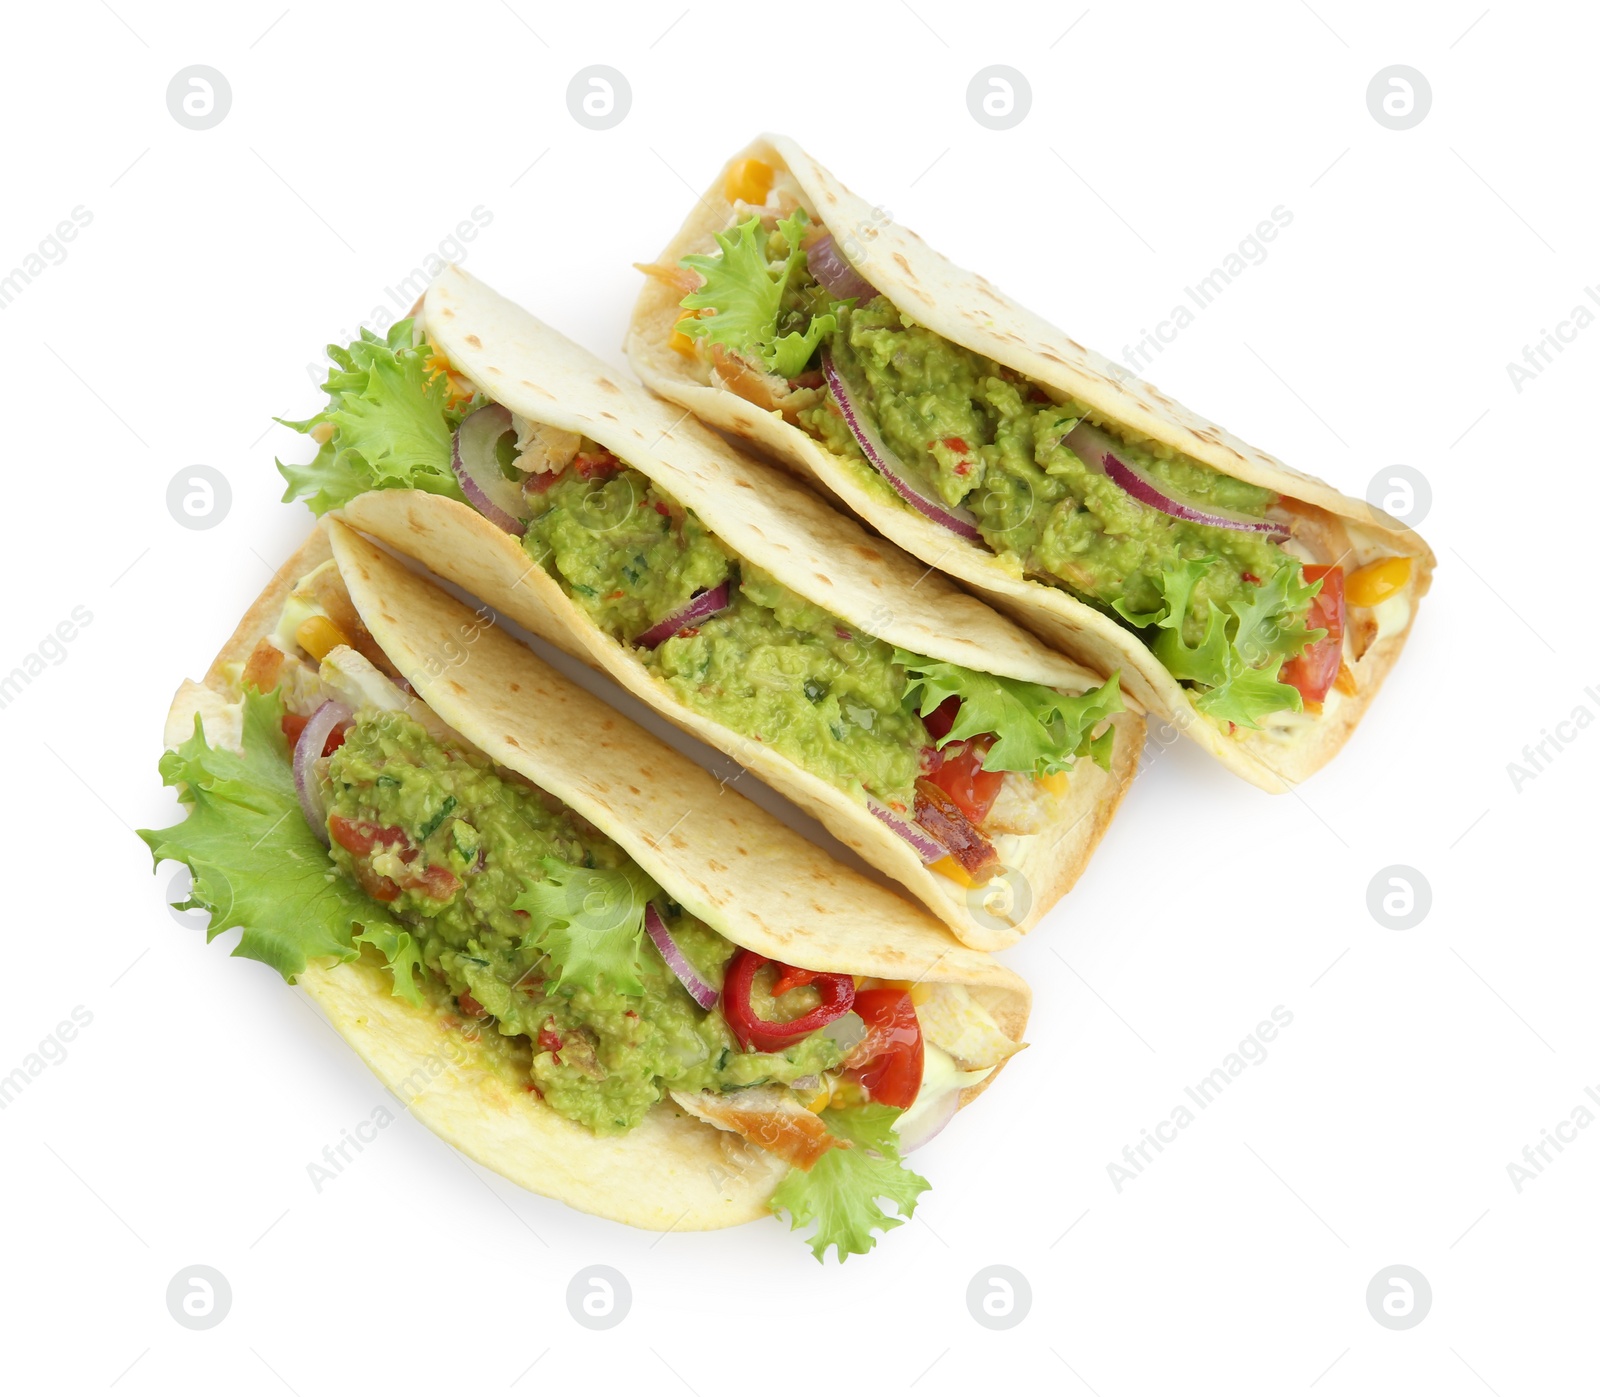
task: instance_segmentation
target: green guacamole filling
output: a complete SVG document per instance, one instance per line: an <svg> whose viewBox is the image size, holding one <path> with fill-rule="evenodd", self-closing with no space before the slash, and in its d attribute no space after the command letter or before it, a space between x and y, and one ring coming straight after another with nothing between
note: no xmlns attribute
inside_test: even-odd
<svg viewBox="0 0 1600 1397"><path fill-rule="evenodd" d="M821 1030L778 1054L742 1051L719 1010L701 1010L639 929L645 901L654 902L674 939L703 979L718 988L735 946L670 901L615 843L533 789L498 774L486 760L439 743L418 723L401 713L367 710L357 715L322 778L337 865L362 887L400 890L386 905L413 932L423 964L458 998L466 996L492 1018L499 1034L530 1040L530 1079L548 1106L603 1136L634 1128L666 1090L727 1090L764 1083L790 1084L838 1065L839 1046ZM571 978L559 948L578 934L617 944L617 971ZM398 832L404 839L360 855L340 843L338 819ZM810 1008L804 987L787 992L780 1010L754 1000L758 1012L792 1018ZM414 871L447 868L450 878L422 881ZM618 986L632 978L636 993Z"/></svg>
<svg viewBox="0 0 1600 1397"><path fill-rule="evenodd" d="M731 350L788 381L787 413L848 466L862 486L895 507L910 508L866 458L815 369L830 355L854 396L910 475L946 502L971 512L984 543L1020 573L1067 591L1142 635L1175 677L1198 688L1197 704L1215 719L1252 727L1269 713L1302 708L1299 690L1277 680L1281 667L1324 634L1305 625L1320 582L1306 582L1300 561L1264 536L1177 519L1134 498L1066 446L1064 437L1084 418L1116 438L1119 457L1171 497L1262 519L1279 498L1273 492L1228 476L1070 400L1055 402L1037 383L918 324L881 295L860 303L832 298L793 252L808 235L802 209L767 230L756 217L717 238L719 252L683 259L705 282L682 302L699 317L679 324L684 333ZM798 348L815 348L797 368Z"/></svg>
<svg viewBox="0 0 1600 1397"><path fill-rule="evenodd" d="M908 679L892 648L802 599L751 563L733 556L701 523L637 470L626 468L603 482L568 472L534 501L536 512L523 539L526 550L558 579L575 603L607 634L626 645L688 604L696 594L729 583L730 606L698 625L636 655L686 706L756 741L766 743L839 789L910 803L928 733L919 716L903 703Z"/></svg>

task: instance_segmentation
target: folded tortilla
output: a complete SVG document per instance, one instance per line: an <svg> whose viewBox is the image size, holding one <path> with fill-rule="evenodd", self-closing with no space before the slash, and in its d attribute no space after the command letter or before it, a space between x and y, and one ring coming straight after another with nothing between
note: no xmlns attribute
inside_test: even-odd
<svg viewBox="0 0 1600 1397"><path fill-rule="evenodd" d="M332 519L287 562L249 611L200 684L185 681L168 716L169 746L191 734L197 712L214 743L244 662L274 627L297 580L333 556L361 621L431 714L499 765L532 781L613 839L679 904L739 946L807 969L920 983L918 1014L926 1038L959 1062L1004 1059L1021 1040L1032 999L1025 981L984 954L959 946L936 920L890 891L838 864L758 807L549 668L530 651ZM694 1230L734 1225L760 1216L789 1166L664 1100L624 1136L598 1137L511 1082L493 1054L450 1012L414 1006L391 994L388 971L367 960L309 966L298 979L343 1037L420 1121L461 1152L523 1187L589 1212L643 1228ZM960 1092L963 1107L994 1080L994 1074Z"/></svg>
<svg viewBox="0 0 1600 1397"><path fill-rule="evenodd" d="M750 216L726 194L727 169L749 157L767 163L814 221L827 226L851 266L906 315L949 341L982 355L1216 470L1297 501L1316 522L1342 525L1351 543L1347 569L1389 554L1412 559L1409 579L1375 642L1350 664L1353 692L1330 691L1320 713L1275 715L1270 726L1230 733L1205 716L1137 634L1057 586L1018 574L987 547L864 489L842 460L798 426L710 381L705 370L669 346L683 291L655 278L648 280L638 300L627 341L629 359L645 384L713 425L753 441L917 558L950 574L1059 648L1100 673L1122 669L1124 689L1154 714L1178 727L1233 771L1269 791L1280 792L1322 767L1346 741L1399 656L1435 562L1426 542L1400 521L1234 437L1033 314L978 275L955 265L849 189L791 140L776 135L759 138L732 159L655 262L674 268L686 254L717 252L713 235Z"/></svg>
<svg viewBox="0 0 1600 1397"><path fill-rule="evenodd" d="M685 506L729 549L767 571L787 588L867 634L912 652L990 673L1081 693L1102 680L783 476L728 444L459 269L450 268L430 288L423 305L427 337L459 372L514 414L597 441ZM969 889L925 867L918 854L860 803L770 746L748 738L688 707L626 647L598 628L514 538L465 505L425 491L379 490L358 496L342 510L347 522L414 559L613 679L682 728L730 755L803 808L872 865L900 882L969 945L990 951L1016 942L1074 884L1106 829L1136 770L1145 728L1137 712L1119 712L1110 771L1078 759L1050 822L1037 834L1002 834L992 837L1004 869L986 888Z"/></svg>

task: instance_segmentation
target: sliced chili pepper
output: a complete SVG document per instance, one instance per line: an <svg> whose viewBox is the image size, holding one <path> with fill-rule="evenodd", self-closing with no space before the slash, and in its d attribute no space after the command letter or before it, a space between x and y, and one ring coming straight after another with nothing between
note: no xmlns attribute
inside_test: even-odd
<svg viewBox="0 0 1600 1397"><path fill-rule="evenodd" d="M929 780L919 779L916 784L915 822L945 847L967 873L974 877L985 877L998 867L1000 861L994 846L975 826L952 797Z"/></svg>
<svg viewBox="0 0 1600 1397"><path fill-rule="evenodd" d="M772 1021L758 1018L751 1004L751 994L755 975L767 964L776 965L780 981L794 968L741 948L731 961L725 974L720 1004L726 1020L742 1047L767 1052L778 1051L818 1030L850 1010L856 994L853 976L845 974L815 973L810 982L822 998L820 1004L808 1013L790 1021Z"/></svg>
<svg viewBox="0 0 1600 1397"><path fill-rule="evenodd" d="M816 978L817 972L779 964L779 972L772 985L771 993L774 998L779 998L791 989L812 984Z"/></svg>

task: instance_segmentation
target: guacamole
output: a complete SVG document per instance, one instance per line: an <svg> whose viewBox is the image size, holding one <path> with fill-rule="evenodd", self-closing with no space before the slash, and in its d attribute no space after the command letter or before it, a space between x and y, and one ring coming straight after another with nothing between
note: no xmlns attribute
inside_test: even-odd
<svg viewBox="0 0 1600 1397"><path fill-rule="evenodd" d="M841 1055L835 1040L820 1031L777 1054L741 1051L720 1010L700 1010L647 938L633 928L640 994L625 993L603 978L588 984L565 981L536 914L529 915L527 890L571 869L618 874L609 887L644 886L680 948L707 982L718 988L736 947L670 901L613 842L533 787L497 773L485 759L441 744L405 714L365 709L356 716L322 776L335 863L411 927L425 963L469 1014L487 1012L501 1034L530 1040L532 1084L552 1109L604 1136L634 1128L665 1090L724 1090L770 1082L788 1085L836 1066ZM802 986L758 1007L774 1018L795 1018L812 1008L815 992ZM572 901L575 914L607 919L611 906L596 910L579 896Z"/></svg>
<svg viewBox="0 0 1600 1397"><path fill-rule="evenodd" d="M1203 640L1211 602L1226 611L1246 605L1251 590L1290 560L1282 550L1262 536L1176 520L1133 499L1108 477L1084 464L1062 438L1084 416L1117 435L1126 461L1165 491L1185 500L1263 518L1275 494L1222 474L1153 441L1139 442L1080 403L1054 401L1019 375L918 325L881 296L862 306L841 309L831 349L847 381L866 385L873 416L887 445L950 505L963 505L975 515L979 532L995 553L1014 557L1025 572L1064 585L1086 601L1123 616L1155 613L1163 603L1162 575L1187 561L1208 560L1184 619L1183 640L1193 646ZM856 463L859 475L887 497L899 498L868 462L826 397L799 411L799 422L837 454Z"/></svg>
<svg viewBox="0 0 1600 1397"><path fill-rule="evenodd" d="M636 469L621 467L605 480L568 471L533 500L535 512L523 544L597 626L625 645L688 604L697 594L728 582L731 603L724 610L651 649L638 647L633 652L687 707L778 751L840 790L910 804L928 734L920 718L903 703L907 677L891 646L860 632L790 591L758 568L732 554L689 512Z"/></svg>

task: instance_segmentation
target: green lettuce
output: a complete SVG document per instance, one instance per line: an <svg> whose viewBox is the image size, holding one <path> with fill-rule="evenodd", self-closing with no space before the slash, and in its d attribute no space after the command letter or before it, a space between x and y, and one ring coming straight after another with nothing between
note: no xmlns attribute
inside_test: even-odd
<svg viewBox="0 0 1600 1397"><path fill-rule="evenodd" d="M312 462L305 466L276 463L287 484L284 502L304 498L316 515L341 506L368 489L412 488L464 500L451 468L452 437L464 416L481 400L450 407L447 376L428 365L431 352L427 345L413 346L413 320L398 321L383 339L363 328L360 339L345 348L330 344L326 351L335 364L322 387L330 402L320 413L303 421L276 420L302 434L332 428Z"/></svg>
<svg viewBox="0 0 1600 1397"><path fill-rule="evenodd" d="M886 1232L912 1217L919 1198L931 1185L900 1162L894 1125L899 1108L870 1104L822 1112L822 1119L832 1133L851 1142L854 1148L828 1150L809 1171L792 1168L773 1194L771 1209L789 1213L792 1231L816 1222L816 1230L807 1242L819 1262L824 1261L831 1246L842 1263L849 1255L869 1252L876 1244L875 1232ZM903 1217L884 1212L878 1200L891 1201Z"/></svg>
<svg viewBox="0 0 1600 1397"><path fill-rule="evenodd" d="M1087 756L1109 771L1115 731L1109 727L1096 738L1092 730L1124 707L1117 673L1097 688L1073 698L1044 685L986 674L896 649L895 660L906 668L908 679L906 698L924 718L952 695L961 700L956 722L938 745L992 732L996 739L984 758L984 770L1027 772L1041 777L1070 769L1078 756Z"/></svg>
<svg viewBox="0 0 1600 1397"><path fill-rule="evenodd" d="M280 727L284 710L277 694L246 693L243 702L243 755L208 745L197 714L194 732L178 749L163 754L159 767L165 785L178 787L187 817L167 830L138 830L157 862L169 859L186 863L193 877L192 895L180 908L209 911L208 940L235 926L243 930L235 954L264 962L291 981L314 959L355 960L363 943L377 948L392 970L394 993L413 1003L422 1003L416 980L421 954L410 932L339 871L306 822L296 794L288 748Z"/></svg>
<svg viewBox="0 0 1600 1397"><path fill-rule="evenodd" d="M779 335L779 319L792 276L805 259L801 236L808 219L800 208L777 225L788 251L776 268L768 262L769 235L755 215L732 231L715 233L720 253L688 255L681 262L702 275L705 283L680 301L683 309L714 311L710 316L681 320L677 328L687 335L721 345L744 358L764 364L769 371L786 380L799 375L824 338L837 328L837 317L832 311L812 316L804 329Z"/></svg>
<svg viewBox="0 0 1600 1397"><path fill-rule="evenodd" d="M644 995L639 963L646 907L658 889L643 871L632 865L616 869L575 868L551 857L543 860L546 877L539 881L525 880L525 889L512 906L529 914L532 926L529 936L559 967L558 985L574 984L584 989L598 989L602 978L627 995Z"/></svg>
<svg viewBox="0 0 1600 1397"><path fill-rule="evenodd" d="M1182 632L1196 586L1214 559L1206 558L1186 562L1162 576L1163 606L1148 616L1126 617L1135 624L1158 626L1160 633L1152 644L1153 653L1176 679L1207 686L1195 699L1196 706L1214 720L1254 729L1263 717L1282 710L1301 711L1303 701L1298 689L1278 681L1281 664L1326 635L1324 629L1307 629L1300 621L1323 583L1305 581L1299 561L1288 561L1264 582L1251 588L1243 601L1231 601L1227 613L1209 601L1204 634L1197 645L1186 645Z"/></svg>

